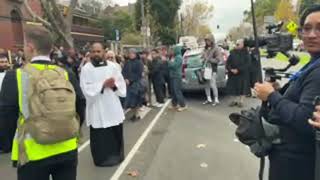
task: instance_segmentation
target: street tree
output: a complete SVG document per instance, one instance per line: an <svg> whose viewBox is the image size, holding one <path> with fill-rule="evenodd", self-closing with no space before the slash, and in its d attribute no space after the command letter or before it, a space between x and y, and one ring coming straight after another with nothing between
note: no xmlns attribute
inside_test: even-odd
<svg viewBox="0 0 320 180"><path fill-rule="evenodd" d="M262 27L264 23L264 17L267 16L273 16L277 8L280 1L278 0L256 0L254 4L255 9L256 13L257 26L260 27ZM249 10L245 10L247 11L244 11L245 21L247 22L251 22L252 24L252 12Z"/></svg>
<svg viewBox="0 0 320 180"><path fill-rule="evenodd" d="M242 23L237 27L233 27L229 32L229 36L232 41L237 41L235 40L242 39L247 37L251 37L253 33L253 31L252 24L248 23Z"/></svg>
<svg viewBox="0 0 320 180"><path fill-rule="evenodd" d="M141 1L143 1L144 5L145 18L149 23L152 34L151 34L154 40L160 40L163 44L168 45L176 43L176 38L177 34L176 29L179 23L177 21L177 14L182 2L181 0L138 0L136 4L135 10L136 28L138 30L140 30L142 26Z"/></svg>
<svg viewBox="0 0 320 180"><path fill-rule="evenodd" d="M209 28L208 23L211 19L212 20L214 8L209 2L201 0L203 1L197 1L190 4L186 6L185 10L186 11L182 13L183 17L183 26L184 34L197 36L198 37L202 37L209 33L211 33L210 26Z"/></svg>
<svg viewBox="0 0 320 180"><path fill-rule="evenodd" d="M117 11L115 11L109 16L102 17L102 18L99 24L102 27L104 31L104 35L107 40L115 40L115 31L116 29L119 30L122 35L126 34L127 33L132 33L134 34L136 32L134 28L134 18L128 14L129 13L121 10Z"/></svg>
<svg viewBox="0 0 320 180"><path fill-rule="evenodd" d="M295 11L291 0L281 0L279 4L278 5L276 12L275 10L275 15L274 15L277 20L280 21L284 22L286 24L290 22L291 21L297 22L298 21L298 17Z"/></svg>
<svg viewBox="0 0 320 180"><path fill-rule="evenodd" d="M34 12L30 6L28 0L23 0L25 6L30 15L37 21L41 23L47 29L51 32L53 36L57 37L63 41L67 46L71 48L74 47L73 40L73 38L71 34L72 23L73 17L73 13L78 3L78 0L70 0L68 5L64 6L63 10L60 9L58 4L56 0L41 0L39 1L41 5L43 14L43 17L42 17Z"/></svg>

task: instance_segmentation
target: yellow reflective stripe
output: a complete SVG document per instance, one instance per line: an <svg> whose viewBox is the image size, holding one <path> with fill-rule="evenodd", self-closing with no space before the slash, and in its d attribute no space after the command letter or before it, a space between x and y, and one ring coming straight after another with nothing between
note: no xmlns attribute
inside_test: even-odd
<svg viewBox="0 0 320 180"><path fill-rule="evenodd" d="M69 77L68 72L65 72L66 81L67 79L69 82Z"/></svg>
<svg viewBox="0 0 320 180"><path fill-rule="evenodd" d="M17 69L16 74L17 81L18 91L18 99L19 109L21 113L22 111L22 99L23 95L22 92L23 94L22 88L22 84L21 73L21 69Z"/></svg>
<svg viewBox="0 0 320 180"><path fill-rule="evenodd" d="M34 161L43 159L57 155L71 151L77 149L77 138L73 138L73 139L65 141L60 143L49 145L43 145L39 144L33 139L26 139L24 142L27 156L30 161Z"/></svg>
<svg viewBox="0 0 320 180"><path fill-rule="evenodd" d="M27 139L24 141L28 158L31 161L35 161L47 158L53 156L68 152L77 149L77 138L73 138L73 139L65 141L64 142L50 145L41 145L36 143L35 140L31 139ZM14 161L18 161L19 156L18 147L18 139L14 139L13 144L11 159Z"/></svg>
<svg viewBox="0 0 320 180"><path fill-rule="evenodd" d="M31 65L39 70L50 69L54 69L59 67L57 65L53 65L41 64L31 64Z"/></svg>
<svg viewBox="0 0 320 180"><path fill-rule="evenodd" d="M18 149L19 151L19 147L17 146L19 146L18 139L14 139L13 142L12 150L11 159L14 161L18 161L19 154Z"/></svg>

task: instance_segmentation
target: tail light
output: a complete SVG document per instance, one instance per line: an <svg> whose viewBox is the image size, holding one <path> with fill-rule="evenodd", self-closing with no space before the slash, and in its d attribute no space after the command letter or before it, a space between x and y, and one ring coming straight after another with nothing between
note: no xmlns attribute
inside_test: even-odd
<svg viewBox="0 0 320 180"><path fill-rule="evenodd" d="M186 71L188 64L187 66L188 62L187 64L188 60L188 58L186 55L183 60L182 69L182 76L184 80L186 77Z"/></svg>

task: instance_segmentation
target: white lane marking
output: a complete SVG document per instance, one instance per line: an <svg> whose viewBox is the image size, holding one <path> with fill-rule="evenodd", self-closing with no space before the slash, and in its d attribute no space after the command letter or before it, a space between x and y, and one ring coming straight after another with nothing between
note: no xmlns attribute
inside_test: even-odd
<svg viewBox="0 0 320 180"><path fill-rule="evenodd" d="M90 143L90 140L88 140L78 148L78 153L79 153L85 149ZM125 114L129 113L131 109L127 109L125 112ZM148 113L150 111L149 109Z"/></svg>
<svg viewBox="0 0 320 180"><path fill-rule="evenodd" d="M85 143L80 146L80 148L78 148L78 152L80 153L82 151L90 144L90 140L87 140Z"/></svg>
<svg viewBox="0 0 320 180"><path fill-rule="evenodd" d="M129 153L126 158L121 164L113 175L110 179L111 180L118 180L123 173L126 168L136 153L137 152L144 141L155 125L160 118L163 113L169 104L170 104L171 100L168 100L165 104L160 111L152 121L144 132L140 137Z"/></svg>

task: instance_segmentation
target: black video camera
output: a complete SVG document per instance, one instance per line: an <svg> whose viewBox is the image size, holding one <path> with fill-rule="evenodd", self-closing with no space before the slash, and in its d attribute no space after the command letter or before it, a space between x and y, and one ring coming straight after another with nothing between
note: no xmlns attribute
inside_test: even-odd
<svg viewBox="0 0 320 180"><path fill-rule="evenodd" d="M259 47L261 47L265 46L267 50L268 56L266 57L270 58L274 57L280 52L286 54L288 51L293 49L293 37L292 35L288 33L280 32L281 29L284 24L285 23L281 22L280 23L272 25L267 26L266 28L268 32L268 33L259 37L258 36L258 41ZM255 47L255 42L254 38L247 38L245 39L244 40L244 45L251 48Z"/></svg>
<svg viewBox="0 0 320 180"><path fill-rule="evenodd" d="M277 80L281 80L283 78L289 78L293 75L290 73L285 72L287 71L292 67L296 65L300 62L300 58L294 55L292 56L286 54L289 58L289 63L285 68L277 69L269 67L263 69L265 72L265 80L269 82L276 82Z"/></svg>

